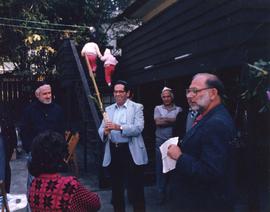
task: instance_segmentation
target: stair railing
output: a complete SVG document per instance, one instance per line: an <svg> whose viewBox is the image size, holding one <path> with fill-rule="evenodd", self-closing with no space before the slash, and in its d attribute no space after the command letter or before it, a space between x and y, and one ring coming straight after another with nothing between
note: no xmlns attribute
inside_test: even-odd
<svg viewBox="0 0 270 212"><path fill-rule="evenodd" d="M84 70L80 59L76 48L73 40L70 40L70 43L77 66L81 79L83 88L85 92L87 99L88 104L90 108L94 121L96 128L97 129L98 129L101 123L101 120L99 116L98 115L98 111L95 105L95 103L92 97L92 96L88 83L86 74Z"/></svg>

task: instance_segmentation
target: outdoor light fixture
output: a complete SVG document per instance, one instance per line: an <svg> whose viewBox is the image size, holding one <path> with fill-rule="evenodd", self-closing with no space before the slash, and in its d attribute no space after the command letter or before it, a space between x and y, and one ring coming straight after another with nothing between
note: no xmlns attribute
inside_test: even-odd
<svg viewBox="0 0 270 212"><path fill-rule="evenodd" d="M91 26L89 27L88 28L91 33L97 32L96 31L95 27Z"/></svg>
<svg viewBox="0 0 270 212"><path fill-rule="evenodd" d="M191 53L187 53L189 54L185 54L180 56L175 57L174 60L179 60L187 57L191 55Z"/></svg>
<svg viewBox="0 0 270 212"><path fill-rule="evenodd" d="M146 70L154 67L154 65L148 65L150 66L145 66L144 69Z"/></svg>

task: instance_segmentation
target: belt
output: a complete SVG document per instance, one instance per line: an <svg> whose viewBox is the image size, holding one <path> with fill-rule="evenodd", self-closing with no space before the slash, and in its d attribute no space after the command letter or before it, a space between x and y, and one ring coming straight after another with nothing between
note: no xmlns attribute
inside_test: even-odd
<svg viewBox="0 0 270 212"><path fill-rule="evenodd" d="M127 146L128 144L128 142L121 143L117 142L110 142L110 146L117 148Z"/></svg>

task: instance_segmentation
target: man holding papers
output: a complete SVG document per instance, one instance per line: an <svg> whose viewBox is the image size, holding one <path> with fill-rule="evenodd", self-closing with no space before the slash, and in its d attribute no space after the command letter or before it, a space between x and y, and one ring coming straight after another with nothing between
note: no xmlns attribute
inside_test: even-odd
<svg viewBox="0 0 270 212"><path fill-rule="evenodd" d="M174 182L173 189L175 189L173 207L178 210L189 211L211 212L231 211L233 205L232 198L234 185L233 184L234 177L233 166L233 159L232 148L230 144L234 137L235 133L235 129L233 121L230 115L221 102L221 97L224 92L224 88L222 82L214 75L206 73L201 73L194 76L192 81L186 92L188 102L192 110L198 111L200 115L195 120L192 127L177 145L173 144L169 145L167 155L176 161L176 167L174 175Z"/></svg>

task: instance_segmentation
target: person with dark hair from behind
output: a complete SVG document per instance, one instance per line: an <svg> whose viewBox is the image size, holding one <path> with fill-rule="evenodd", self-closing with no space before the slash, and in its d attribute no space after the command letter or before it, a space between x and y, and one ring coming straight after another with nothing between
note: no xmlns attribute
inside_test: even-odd
<svg viewBox="0 0 270 212"><path fill-rule="evenodd" d="M196 118L191 129L186 134L180 142L176 145L169 145L167 155L176 161L176 168L173 174L173 182L172 189L175 190L171 206L176 208L180 211L221 212L228 212L233 210L235 189L235 170L234 148L231 144L235 136L236 130L231 116L222 103L221 98L223 94L223 86L218 77L212 74L205 73L201 73L194 76L190 85L186 92L186 96L189 104L192 110L198 111L200 115Z"/></svg>
<svg viewBox="0 0 270 212"><path fill-rule="evenodd" d="M31 150L32 158L28 165L28 169L31 175L35 176L35 177L30 186L28 197L29 204L32 212L45 211L66 211L79 212L96 211L100 209L100 201L98 195L88 190L78 181L76 177L70 176L63 176L59 173L66 170L66 164L64 160L68 153L67 144L63 136L56 132L50 131L46 131L46 132L39 134L33 141Z"/></svg>

